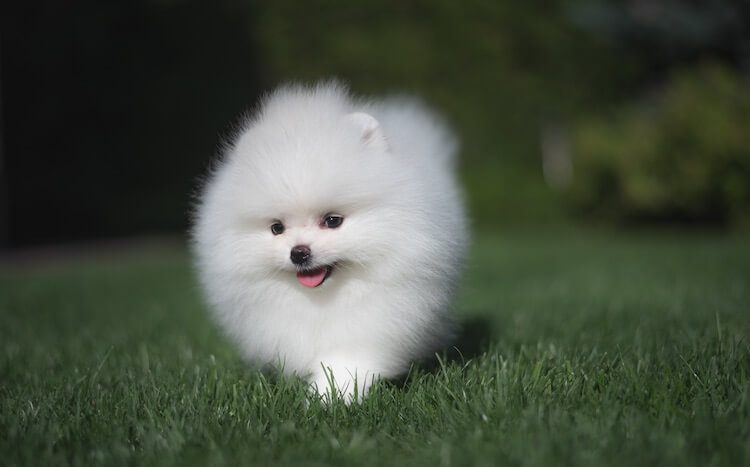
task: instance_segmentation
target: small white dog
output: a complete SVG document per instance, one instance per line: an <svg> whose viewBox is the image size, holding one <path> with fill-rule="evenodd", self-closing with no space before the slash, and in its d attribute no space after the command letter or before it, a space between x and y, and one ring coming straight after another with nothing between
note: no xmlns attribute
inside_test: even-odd
<svg viewBox="0 0 750 467"><path fill-rule="evenodd" d="M313 87L284 86L265 98L257 114L245 123L206 183L196 214L193 236L197 268L208 301L220 323L239 345L244 356L258 366L273 366L307 379L323 396L333 389L348 400L365 395L374 380L400 375L415 360L438 350L452 334L453 321L447 312L467 245L467 224L454 172L455 141L437 117L409 98L370 102L352 99L344 87L330 81Z"/></svg>

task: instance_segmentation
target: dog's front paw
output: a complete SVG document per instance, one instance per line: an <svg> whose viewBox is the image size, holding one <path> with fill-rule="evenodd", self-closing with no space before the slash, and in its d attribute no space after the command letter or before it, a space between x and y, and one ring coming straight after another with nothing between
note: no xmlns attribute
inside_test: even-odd
<svg viewBox="0 0 750 467"><path fill-rule="evenodd" d="M368 392L371 386L378 378L377 373L370 371L365 371L359 370L356 366L352 367L341 365L329 365L321 364L320 370L315 373L311 381L311 387L326 403L330 403L334 398L343 399L345 403L349 404L353 402L361 402Z"/></svg>

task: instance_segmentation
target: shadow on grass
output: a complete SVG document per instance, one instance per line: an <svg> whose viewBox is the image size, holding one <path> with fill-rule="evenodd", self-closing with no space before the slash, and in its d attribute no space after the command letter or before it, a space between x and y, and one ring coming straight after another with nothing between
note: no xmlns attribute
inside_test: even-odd
<svg viewBox="0 0 750 467"><path fill-rule="evenodd" d="M489 346L493 333L492 321L485 317L474 317L461 322L460 327L460 331L453 345L445 349L446 363L464 363L477 357L486 351Z"/></svg>
<svg viewBox="0 0 750 467"><path fill-rule="evenodd" d="M430 358L426 358L415 363L407 375L392 381L400 387L407 387L413 379L411 376L422 373L437 373L441 367L441 361L446 365L456 364L462 366L483 354L489 347L493 333L492 321L483 317L474 317L461 322L457 336L451 344L438 352Z"/></svg>

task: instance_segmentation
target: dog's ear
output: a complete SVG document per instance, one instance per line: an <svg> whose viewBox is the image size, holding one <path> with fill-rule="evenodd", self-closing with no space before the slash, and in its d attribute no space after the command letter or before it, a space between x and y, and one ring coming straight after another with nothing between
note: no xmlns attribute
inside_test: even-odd
<svg viewBox="0 0 750 467"><path fill-rule="evenodd" d="M386 151L389 149L387 141L378 121L372 116L363 112L354 112L346 116L345 119L361 131L361 142L366 146Z"/></svg>

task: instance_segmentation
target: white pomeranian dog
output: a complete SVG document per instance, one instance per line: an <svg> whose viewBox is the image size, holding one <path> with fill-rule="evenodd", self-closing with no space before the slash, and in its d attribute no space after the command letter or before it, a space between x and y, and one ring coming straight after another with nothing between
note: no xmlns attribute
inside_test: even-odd
<svg viewBox="0 0 750 467"><path fill-rule="evenodd" d="M352 98L345 87L332 81L309 87L287 85L264 98L256 114L246 121L207 180L198 205L193 233L193 244L198 272L206 297L218 321L239 346L244 357L259 367L271 366L306 379L322 396L341 396L350 401L364 397L374 381L403 374L414 360L424 357L445 346L455 326L448 310L467 246L467 223L454 171L456 142L442 121L413 99L365 101Z"/></svg>

